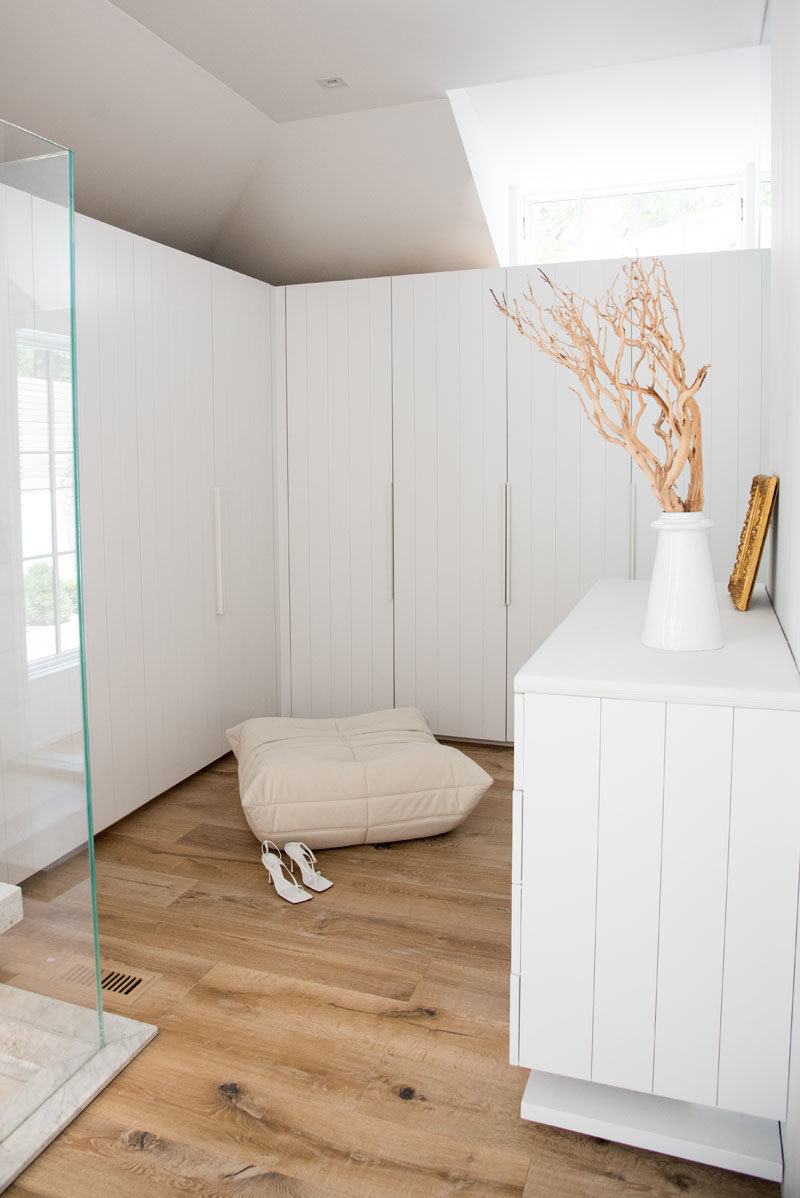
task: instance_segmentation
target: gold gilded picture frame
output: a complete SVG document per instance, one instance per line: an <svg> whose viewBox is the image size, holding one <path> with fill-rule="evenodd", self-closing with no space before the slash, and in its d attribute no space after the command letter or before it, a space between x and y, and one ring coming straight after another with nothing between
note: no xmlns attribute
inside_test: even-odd
<svg viewBox="0 0 800 1198"><path fill-rule="evenodd" d="M778 478L774 476L758 475L753 478L747 514L741 535L735 564L728 585L729 592L736 607L745 612L749 606L762 554L768 527L778 489Z"/></svg>

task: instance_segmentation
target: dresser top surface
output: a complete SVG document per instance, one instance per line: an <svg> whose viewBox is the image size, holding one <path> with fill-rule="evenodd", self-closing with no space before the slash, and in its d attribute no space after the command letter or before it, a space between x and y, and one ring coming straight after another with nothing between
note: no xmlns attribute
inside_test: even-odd
<svg viewBox="0 0 800 1198"><path fill-rule="evenodd" d="M604 580L596 584L515 676L515 691L747 707L800 710L800 676L764 587L757 587L749 610L743 614L735 608L723 587L719 594L725 645L719 650L700 652L663 651L644 646L639 639L646 608L649 583L625 580Z"/></svg>

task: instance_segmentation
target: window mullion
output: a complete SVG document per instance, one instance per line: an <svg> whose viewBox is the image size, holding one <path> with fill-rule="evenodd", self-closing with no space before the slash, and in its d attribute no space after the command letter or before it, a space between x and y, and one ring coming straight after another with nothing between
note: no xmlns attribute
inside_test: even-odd
<svg viewBox="0 0 800 1198"><path fill-rule="evenodd" d="M54 604L54 619L56 655L61 653L61 636L60 615L61 605L57 529L56 459L55 454L55 414L53 376L53 354L48 350L46 354L47 366L48 443L49 447L49 468L51 508L53 590Z"/></svg>

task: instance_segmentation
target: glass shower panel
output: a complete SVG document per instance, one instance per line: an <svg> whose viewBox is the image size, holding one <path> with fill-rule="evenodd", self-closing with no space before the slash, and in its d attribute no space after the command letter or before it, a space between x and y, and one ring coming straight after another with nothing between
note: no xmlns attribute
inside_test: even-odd
<svg viewBox="0 0 800 1198"><path fill-rule="evenodd" d="M75 456L71 156L66 149L0 122L0 883L0 1140L5 1141L103 1048L103 1024L99 985L91 817L86 767Z"/></svg>

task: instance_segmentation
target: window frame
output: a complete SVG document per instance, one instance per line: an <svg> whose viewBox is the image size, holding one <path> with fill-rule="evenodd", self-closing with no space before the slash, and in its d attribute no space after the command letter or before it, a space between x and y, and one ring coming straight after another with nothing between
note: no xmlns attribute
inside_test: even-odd
<svg viewBox="0 0 800 1198"><path fill-rule="evenodd" d="M15 377L17 381L17 402L19 411L19 351L24 348L47 352L47 388L48 444L46 450L24 450L21 445L19 431L17 437L18 446L17 453L21 495L21 468L23 453L47 453L50 506L51 549L49 554L39 553L25 556L21 548L20 559L22 570L23 596L25 587L25 566L27 562L48 561L52 569L53 583L54 625L56 652L32 660L27 657L27 619L26 624L26 658L28 677L34 678L76 666L80 659L80 646L62 649L61 622L58 617L61 609L61 584L59 561L60 557L77 556L77 527L74 549L59 551L58 533L57 454L70 454L73 466L73 499L74 493L75 446L73 440L69 450L55 448L55 398L53 360L54 353L71 355L71 340L68 335L27 328L18 328L15 339ZM70 378L70 394L73 385Z"/></svg>
<svg viewBox="0 0 800 1198"><path fill-rule="evenodd" d="M539 204L573 201L579 203L586 200L620 198L656 194L670 191L681 192L704 188L736 186L736 202L739 214L737 222L737 244L731 249L743 249L746 244L744 224L745 216L745 175L732 173L718 176L685 178L680 180L662 181L638 185L620 185L601 188L536 190L532 188L522 190L519 212L519 229L520 265L536 265L540 260L533 256L533 208ZM541 259L544 263L589 261L584 253L576 257L557 259ZM677 253L718 252L713 250L699 251L682 249ZM629 256L622 252L603 260ZM762 176L758 182L771 181Z"/></svg>

